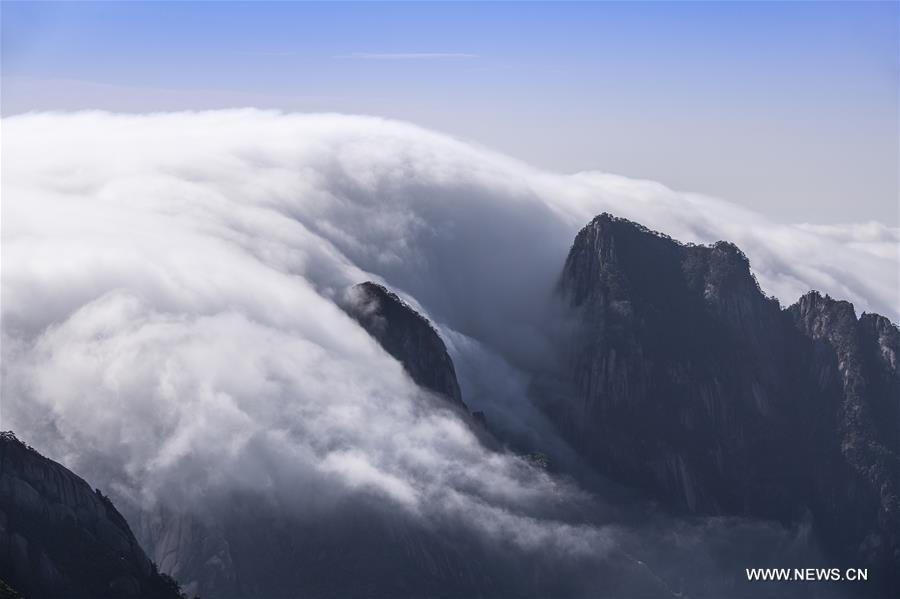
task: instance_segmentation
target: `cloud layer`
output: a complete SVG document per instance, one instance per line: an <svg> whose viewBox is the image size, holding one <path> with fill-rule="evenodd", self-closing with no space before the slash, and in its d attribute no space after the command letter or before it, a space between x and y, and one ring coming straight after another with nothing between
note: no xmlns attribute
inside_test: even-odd
<svg viewBox="0 0 900 599"><path fill-rule="evenodd" d="M788 303L812 287L898 319L898 231L876 224L830 227L779 225L722 201L672 191L658 184L596 173L567 176L539 171L512 159L406 124L371 118L236 110L131 116L94 113L26 115L4 119L2 316L3 330L2 428L12 428L38 448L139 505L189 505L228 488L287 493L305 510L326 509L335 495L372 494L416 517L454 517L493 538L503 538L523 548L553 547L576 554L603 552L615 530L564 521L561 508L588 502L586 494L507 453L485 449L459 416L414 386L404 373L336 304L348 286L370 279L384 281L434 320L455 358L466 402L509 429L549 435L524 394L528 372L543 359L541 321L569 246L579 228L604 209L688 241L733 240L746 252L764 290Z"/></svg>

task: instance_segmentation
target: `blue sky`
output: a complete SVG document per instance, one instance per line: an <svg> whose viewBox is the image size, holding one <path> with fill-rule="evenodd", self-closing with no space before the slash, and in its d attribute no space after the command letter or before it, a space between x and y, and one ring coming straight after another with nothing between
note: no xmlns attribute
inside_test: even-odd
<svg viewBox="0 0 900 599"><path fill-rule="evenodd" d="M178 3L36 3L2 2L2 107L5 115L31 110L100 108L123 111L142 111L253 106L305 111L333 111L382 115L407 120L474 141L546 168L565 172L593 169L658 180L676 188L708 193L753 207L778 220L822 222L873 220L898 224L898 2L607 3Z"/></svg>

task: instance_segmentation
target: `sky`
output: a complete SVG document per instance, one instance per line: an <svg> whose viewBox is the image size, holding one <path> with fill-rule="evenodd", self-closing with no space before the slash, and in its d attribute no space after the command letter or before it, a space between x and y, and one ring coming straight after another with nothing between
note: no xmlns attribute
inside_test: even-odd
<svg viewBox="0 0 900 599"><path fill-rule="evenodd" d="M601 171L662 182L672 188L717 196L760 212L776 222L826 224L875 221L896 227L900 218L898 203L898 86L898 2L697 3L343 3L135 2L99 3L2 2L2 111L5 116L33 110L97 109L132 112L241 107L376 115L409 121L557 172Z"/></svg>

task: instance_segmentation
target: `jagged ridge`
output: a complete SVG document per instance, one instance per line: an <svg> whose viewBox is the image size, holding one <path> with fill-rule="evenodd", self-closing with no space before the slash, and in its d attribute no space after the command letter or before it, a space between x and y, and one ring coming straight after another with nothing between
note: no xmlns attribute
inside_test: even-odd
<svg viewBox="0 0 900 599"><path fill-rule="evenodd" d="M897 362L900 333L887 319L876 315L855 316L852 305L812 292L786 310L761 292L745 256L735 245L721 241L710 246L683 244L624 219L602 213L579 233L566 260L558 290L576 313L577 329L570 351L572 395L551 401L546 407L570 441L601 470L649 492L673 506L693 512L760 516L792 522L811 512L817 528L835 554L860 560L879 569L885 584L897 587L896 566L900 564L898 497L900 466L897 428L900 391Z"/></svg>

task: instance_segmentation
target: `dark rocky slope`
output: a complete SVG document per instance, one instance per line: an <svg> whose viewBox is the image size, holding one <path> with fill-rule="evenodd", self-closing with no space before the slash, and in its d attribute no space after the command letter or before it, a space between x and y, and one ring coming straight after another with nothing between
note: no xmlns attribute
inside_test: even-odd
<svg viewBox="0 0 900 599"><path fill-rule="evenodd" d="M618 596L655 598L674 596L674 592L642 563L623 551L613 550L601 556L584 555L573 557L553 551L524 550L510 543L491 540L461 520L428 521L385 504L380 497L344 496L330 510L305 513L295 505L281 503L263 493L236 493L210 506L202 518L186 514L156 518L156 526L177 538L168 546L179 569L177 575L191 593L197 592L206 599L239 598L285 599L299 597L335 598L356 597L431 597L435 598L552 597ZM223 547L227 548L227 568L218 562Z"/></svg>
<svg viewBox="0 0 900 599"><path fill-rule="evenodd" d="M108 499L66 468L42 456L7 432L0 434L0 576L9 586L28 598L123 598L130 597L176 599L183 597L172 579L160 574L141 549L124 519Z"/></svg>
<svg viewBox="0 0 900 599"><path fill-rule="evenodd" d="M347 310L374 339L392 356L399 361L416 384L445 397L452 403L465 409L453 364L445 345L428 320L400 299L396 294L373 282L364 282L351 288Z"/></svg>
<svg viewBox="0 0 900 599"><path fill-rule="evenodd" d="M709 247L682 244L628 221L603 214L579 232L565 264L559 286L562 297L574 310L574 341L568 349L570 390L547 401L546 409L570 442L598 469L677 508L691 513L748 515L795 522L811 514L816 532L841 564L872 568L879 590L899 591L900 553L900 442L900 375L898 371L900 332L887 319L870 313L857 318L851 304L810 292L787 310L760 291L746 258L735 245L721 241Z"/></svg>

